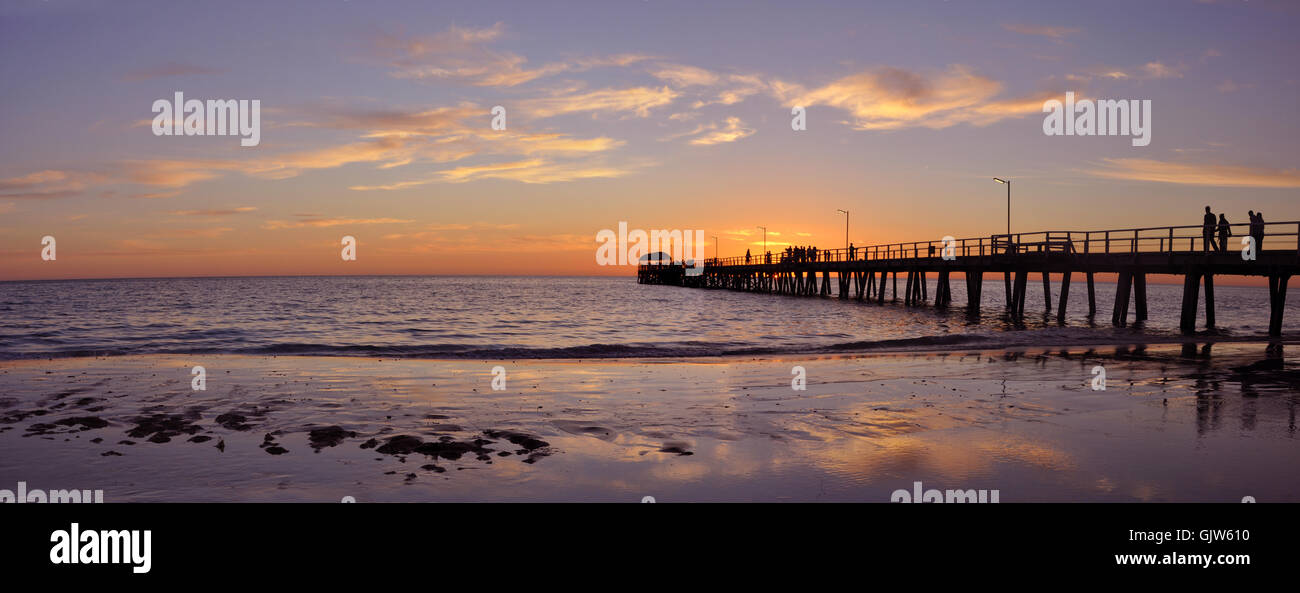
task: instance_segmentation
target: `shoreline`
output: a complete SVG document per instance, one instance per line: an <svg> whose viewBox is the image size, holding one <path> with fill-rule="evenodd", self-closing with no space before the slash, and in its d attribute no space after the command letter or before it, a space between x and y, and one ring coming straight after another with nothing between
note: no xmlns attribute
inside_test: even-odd
<svg viewBox="0 0 1300 593"><path fill-rule="evenodd" d="M724 362L747 360L815 358L850 358L880 355L942 353L979 353L1038 350L1065 350L1113 348L1143 348L1195 345L1228 345L1291 346L1300 345L1300 334L1277 337L1257 336L1227 336L1205 333L1192 336L1154 336L1149 339L1098 341L1028 343L1003 346L977 343L927 343L910 346L851 349L828 347L812 348L805 352L782 351L728 352L710 355L614 356L575 357L455 357L310 353L189 352L111 353L76 355L36 355L13 358L0 358L0 366L18 362L151 357L190 357L309 358L446 362L530 362L544 363L569 361L584 363L720 361ZM920 338L942 340L953 335L940 335ZM989 336L991 341L998 336Z"/></svg>
<svg viewBox="0 0 1300 593"><path fill-rule="evenodd" d="M346 496L366 501L636 501L815 500L889 502L891 493L922 481L926 487L999 490L1001 503L1036 501L1171 501L1300 500L1296 422L1300 378L1288 367L1297 361L1259 342L1186 350L1181 346L1002 349L728 358L477 361L305 356L155 355L0 362L0 446L10 453L0 464L0 481L36 488L100 488L106 501L337 501ZM206 390L191 390L191 366L206 365ZM1106 390L1088 387L1098 364L1107 372ZM493 390L494 365L505 370L505 390ZM805 391L791 388L795 369L806 373Z"/></svg>

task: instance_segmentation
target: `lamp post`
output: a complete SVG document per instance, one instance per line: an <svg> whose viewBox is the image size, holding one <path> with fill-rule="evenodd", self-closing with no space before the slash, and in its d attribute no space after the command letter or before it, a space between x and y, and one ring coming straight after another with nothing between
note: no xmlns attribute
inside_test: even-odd
<svg viewBox="0 0 1300 593"><path fill-rule="evenodd" d="M841 209L837 209L836 213L843 213L846 217L845 245L846 251L849 247L849 211ZM847 250L846 255L847 257Z"/></svg>
<svg viewBox="0 0 1300 593"><path fill-rule="evenodd" d="M766 252L766 237L767 227L761 226L755 228L760 228L763 232L763 250L765 254Z"/></svg>
<svg viewBox="0 0 1300 593"><path fill-rule="evenodd" d="M1011 208L1011 180L1007 179L1006 180L996 177L992 179L996 182L1004 184L1007 186L1007 235L1010 236L1011 232L1010 222Z"/></svg>
<svg viewBox="0 0 1300 593"><path fill-rule="evenodd" d="M719 258L718 253L718 237L716 236L712 236L713 240L715 244L715 263L717 262Z"/></svg>

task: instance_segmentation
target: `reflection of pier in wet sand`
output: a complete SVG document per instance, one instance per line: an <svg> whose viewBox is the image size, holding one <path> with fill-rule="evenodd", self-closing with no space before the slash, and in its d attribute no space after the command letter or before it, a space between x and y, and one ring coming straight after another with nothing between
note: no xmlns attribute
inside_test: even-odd
<svg viewBox="0 0 1300 593"><path fill-rule="evenodd" d="M1002 273L1007 296L1006 309L1013 318L1023 318L1030 274L1041 274L1047 311L1052 312L1051 274L1062 277L1056 319L1063 324L1073 274L1085 275L1090 318L1096 314L1095 274L1116 274L1118 285L1112 311L1112 324L1126 326L1132 301L1135 321L1147 320L1147 277L1150 273L1183 276L1184 282L1180 324L1183 333L1194 333L1203 285L1206 327L1215 327L1214 277L1219 275L1268 277L1270 300L1269 335L1280 336L1288 281L1300 268L1300 222L1268 223L1264 233L1254 238L1254 249L1206 249L1200 225L1095 231L1050 231L857 247L814 252L812 257L782 253L710 259L693 268L679 262L644 263L638 267L638 283L726 289L797 296L832 296L832 274L836 277L839 298L881 302L899 300L899 274L904 275L903 304L920 305L930 300L927 276L936 275L933 304L942 308L952 303L949 279L954 272L965 274L968 312L979 313L984 273Z"/></svg>

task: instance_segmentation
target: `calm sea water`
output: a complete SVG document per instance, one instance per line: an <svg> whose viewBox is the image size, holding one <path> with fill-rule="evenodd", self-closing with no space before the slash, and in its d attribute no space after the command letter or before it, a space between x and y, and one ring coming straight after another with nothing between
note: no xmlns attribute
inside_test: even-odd
<svg viewBox="0 0 1300 593"><path fill-rule="evenodd" d="M1176 338L1182 286L1149 284L1150 320L1139 327L1113 328L1108 324L1115 285L1097 284L1098 316L1088 322L1085 284L1074 283L1065 326L1044 313L1041 285L1031 282L1024 324L1013 324L1004 316L1002 279L985 282L983 315L973 319L963 308L965 287L959 280L953 284L955 306L944 312L933 308L642 285L631 278L479 277L283 277L239 278L91 280L0 283L0 359L152 353L238 353L450 358L573 358L805 353L911 348L1056 345L1164 341ZM1265 336L1269 319L1266 288L1218 286L1216 291L1218 327L1214 339L1245 339ZM1287 321L1300 320L1300 298L1288 302Z"/></svg>

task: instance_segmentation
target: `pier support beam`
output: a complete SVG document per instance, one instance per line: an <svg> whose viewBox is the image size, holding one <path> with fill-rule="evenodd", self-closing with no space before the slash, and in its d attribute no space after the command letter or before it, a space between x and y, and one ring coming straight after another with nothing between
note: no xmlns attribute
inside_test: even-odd
<svg viewBox="0 0 1300 593"><path fill-rule="evenodd" d="M1061 289L1057 311L1057 320L1058 324L1064 324L1067 307L1068 298L1071 279L1071 271L1066 270L1063 274L1062 279Z"/></svg>
<svg viewBox="0 0 1300 593"><path fill-rule="evenodd" d="M1133 282L1135 305L1135 322L1141 322L1148 319L1147 293L1146 286L1146 276L1145 272L1134 272Z"/></svg>
<svg viewBox="0 0 1300 593"><path fill-rule="evenodd" d="M1270 303L1271 309L1270 314L1269 335L1275 337L1281 335L1282 329L1282 323L1289 275L1275 275L1269 277Z"/></svg>
<svg viewBox="0 0 1300 593"><path fill-rule="evenodd" d="M967 305L968 314L979 315L982 297L982 281L983 271L966 270L966 277Z"/></svg>
<svg viewBox="0 0 1300 593"><path fill-rule="evenodd" d="M1004 293L1006 300L1006 308L1010 311L1014 311L1015 300L1013 297L1012 276L1012 272L1008 270L1004 272Z"/></svg>
<svg viewBox="0 0 1300 593"><path fill-rule="evenodd" d="M936 296L935 303L936 307L947 307L951 301L951 295L949 279L950 279L950 272L947 270L941 270L939 273L936 288Z"/></svg>
<svg viewBox="0 0 1300 593"><path fill-rule="evenodd" d="M1011 313L1015 319L1022 319L1024 314L1027 288L1027 281L1029 272L1025 270L1020 270L1015 273L1014 287L1012 291L1011 308Z"/></svg>
<svg viewBox="0 0 1300 593"><path fill-rule="evenodd" d="M1215 304L1213 274L1206 273L1203 279L1204 283L1205 305L1206 309L1205 316L1207 329L1214 329L1216 321L1215 316Z"/></svg>
<svg viewBox="0 0 1300 593"><path fill-rule="evenodd" d="M1050 287L1050 276L1049 272L1045 271L1042 274L1042 280L1044 292L1045 310L1050 313L1052 306L1052 299Z"/></svg>
<svg viewBox="0 0 1300 593"><path fill-rule="evenodd" d="M1123 327L1127 325L1127 317L1133 280L1133 276L1132 272L1124 271L1119 274L1117 289L1115 297L1112 315L1112 325Z"/></svg>
<svg viewBox="0 0 1300 593"><path fill-rule="evenodd" d="M1197 270L1189 269L1185 274L1185 278L1180 320L1180 330L1186 334L1195 333L1196 313L1199 297L1199 289L1201 273Z"/></svg>
<svg viewBox="0 0 1300 593"><path fill-rule="evenodd" d="M1096 303L1094 283L1094 273L1089 270L1086 274L1087 291L1088 293L1089 311L1088 316L1090 319L1096 316Z"/></svg>

